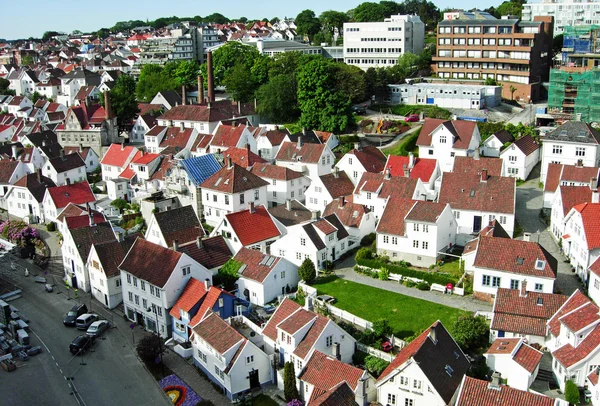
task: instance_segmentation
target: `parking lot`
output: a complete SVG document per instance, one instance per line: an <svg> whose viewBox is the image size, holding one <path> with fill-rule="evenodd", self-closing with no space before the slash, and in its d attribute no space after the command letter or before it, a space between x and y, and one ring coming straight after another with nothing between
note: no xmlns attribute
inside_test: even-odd
<svg viewBox="0 0 600 406"><path fill-rule="evenodd" d="M84 404L163 405L170 404L155 381L138 360L125 339L130 337L113 328L108 329L92 346L84 355L72 356L68 347L75 337L86 332L72 327L65 327L62 322L67 312L77 301L56 290L51 293L45 292L43 284L33 282L32 277L26 278L19 273L26 264L20 260L16 281L23 292L22 297L9 303L29 319L31 345L42 345L42 353L30 358L26 361L17 360L18 370L9 373L0 369L0 392L3 398L0 403L19 405L31 404L40 405L80 405ZM0 264L4 272L9 265L8 260Z"/></svg>

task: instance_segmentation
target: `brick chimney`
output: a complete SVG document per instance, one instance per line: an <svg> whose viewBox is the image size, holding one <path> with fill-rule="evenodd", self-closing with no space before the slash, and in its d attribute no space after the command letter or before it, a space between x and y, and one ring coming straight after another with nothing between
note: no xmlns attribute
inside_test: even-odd
<svg viewBox="0 0 600 406"><path fill-rule="evenodd" d="M187 104L187 100L186 89L185 85L182 85L181 98L182 96L182 105L186 105Z"/></svg>
<svg viewBox="0 0 600 406"><path fill-rule="evenodd" d="M414 156L412 152L409 152L409 159L408 168L410 169L414 168Z"/></svg>
<svg viewBox="0 0 600 406"><path fill-rule="evenodd" d="M521 283L519 296L522 297L527 297L527 289L526 291L527 284L527 280L523 280Z"/></svg>
<svg viewBox="0 0 600 406"><path fill-rule="evenodd" d="M339 202L339 208L343 208L345 203L345 197L343 196L341 196L338 198Z"/></svg>
<svg viewBox="0 0 600 406"><path fill-rule="evenodd" d="M384 180L389 180L391 177L391 171L389 167L385 169L384 176Z"/></svg>
<svg viewBox="0 0 600 406"><path fill-rule="evenodd" d="M185 129L184 123L182 121L180 124L180 132L183 132Z"/></svg>
<svg viewBox="0 0 600 406"><path fill-rule="evenodd" d="M42 182L41 175L42 177L42 172L41 168L39 168L36 170L37 178L37 182L41 184Z"/></svg>
<svg viewBox="0 0 600 406"><path fill-rule="evenodd" d="M209 102L213 102L215 101L214 90L214 74L213 70L212 51L208 51L207 54L207 72L208 100Z"/></svg>
<svg viewBox="0 0 600 406"><path fill-rule="evenodd" d="M113 118L113 116L110 99L110 90L109 92L108 90L104 92L104 107L106 115L107 116L105 116L107 120Z"/></svg>
<svg viewBox="0 0 600 406"><path fill-rule="evenodd" d="M254 214L252 213L256 213L255 212L254 202L248 202L248 207L249 213Z"/></svg>
<svg viewBox="0 0 600 406"><path fill-rule="evenodd" d="M204 103L204 90L203 77L200 75L199 74L197 79L198 89L198 94L197 103L200 104Z"/></svg>
<svg viewBox="0 0 600 406"><path fill-rule="evenodd" d="M225 162L228 169L234 168L233 167L233 163L231 157L227 157L226 159L225 157Z"/></svg>
<svg viewBox="0 0 600 406"><path fill-rule="evenodd" d="M199 249L202 249L203 247L203 243L201 235L200 237L199 235L196 239L196 244Z"/></svg>
<svg viewBox="0 0 600 406"><path fill-rule="evenodd" d="M317 211L312 211L311 214L311 220L314 221L318 220L319 216L319 212Z"/></svg>
<svg viewBox="0 0 600 406"><path fill-rule="evenodd" d="M410 177L410 172L409 165L408 167L405 163L403 166L403 174L405 178L406 176L406 178Z"/></svg>
<svg viewBox="0 0 600 406"><path fill-rule="evenodd" d="M481 172L481 181L483 182L487 182L488 178L488 173L487 169L482 169Z"/></svg>

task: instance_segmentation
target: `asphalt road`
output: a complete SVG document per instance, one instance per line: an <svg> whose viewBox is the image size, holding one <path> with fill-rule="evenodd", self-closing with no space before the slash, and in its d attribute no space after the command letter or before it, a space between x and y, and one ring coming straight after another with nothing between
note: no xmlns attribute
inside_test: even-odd
<svg viewBox="0 0 600 406"><path fill-rule="evenodd" d="M67 299L63 293L45 293L42 284L33 282L32 277L24 278L21 267L18 271L23 295L10 303L30 320L31 336L32 345L42 345L43 352L25 362L17 362L21 367L10 373L0 370L0 404L15 405L164 405L170 404L153 378L141 364L124 340L124 336L112 329L107 331L103 338L96 340L92 348L82 356L73 357L69 351L69 344L81 332L74 328L65 327L62 322L66 313L77 301ZM0 266L4 270L8 268L9 261L1 261Z"/></svg>

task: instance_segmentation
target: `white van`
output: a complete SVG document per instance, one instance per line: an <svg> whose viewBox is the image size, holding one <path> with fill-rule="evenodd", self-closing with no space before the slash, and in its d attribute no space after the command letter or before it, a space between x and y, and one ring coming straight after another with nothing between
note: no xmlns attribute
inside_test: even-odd
<svg viewBox="0 0 600 406"><path fill-rule="evenodd" d="M80 316L76 319L76 325L77 329L82 330L87 330L90 325L97 320L98 320L98 315L89 313L87 313Z"/></svg>

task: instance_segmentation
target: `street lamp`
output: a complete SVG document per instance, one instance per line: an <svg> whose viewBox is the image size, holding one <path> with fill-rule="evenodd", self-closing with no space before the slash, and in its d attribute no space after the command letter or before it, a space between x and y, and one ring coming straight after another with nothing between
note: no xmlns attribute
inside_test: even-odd
<svg viewBox="0 0 600 406"><path fill-rule="evenodd" d="M160 336L159 331L158 324L159 326L158 318L157 309L153 304L154 308L150 307L146 310L151 313L153 312L155 316L156 322L155 329L159 344L159 361L161 365L162 375L163 379L164 377L164 366L162 356L162 340Z"/></svg>

